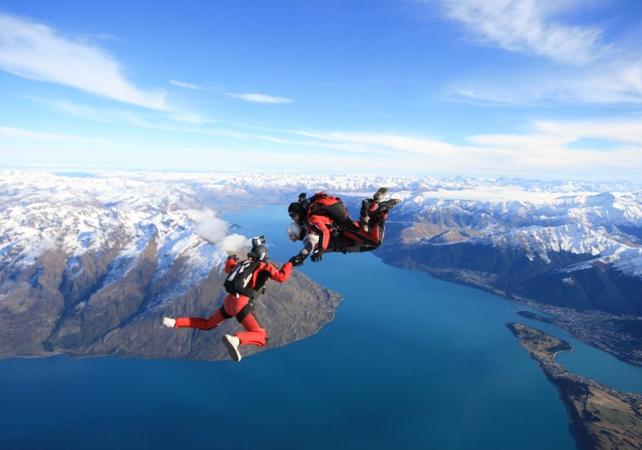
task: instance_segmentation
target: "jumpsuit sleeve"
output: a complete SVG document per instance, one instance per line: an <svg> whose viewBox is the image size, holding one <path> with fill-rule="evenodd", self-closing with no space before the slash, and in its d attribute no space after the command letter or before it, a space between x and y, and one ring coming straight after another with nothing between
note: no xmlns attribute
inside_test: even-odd
<svg viewBox="0 0 642 450"><path fill-rule="evenodd" d="M285 282L290 276L293 266L291 262L287 262L279 269L274 265L270 263L265 266L264 270L268 272L270 279L274 280L280 283Z"/></svg>
<svg viewBox="0 0 642 450"><path fill-rule="evenodd" d="M234 260L236 259L229 257L231 258L228 258L225 265L224 270L225 273L229 273L233 271L237 264L237 260Z"/></svg>
<svg viewBox="0 0 642 450"><path fill-rule="evenodd" d="M325 251L328 247L330 238L330 231L326 225L323 220L320 220L319 216L311 216L308 220L309 223L318 229L321 233L321 249Z"/></svg>

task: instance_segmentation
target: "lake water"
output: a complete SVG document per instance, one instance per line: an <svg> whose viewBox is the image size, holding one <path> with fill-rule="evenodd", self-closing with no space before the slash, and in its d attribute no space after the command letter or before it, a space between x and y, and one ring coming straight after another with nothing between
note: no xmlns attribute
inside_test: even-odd
<svg viewBox="0 0 642 450"><path fill-rule="evenodd" d="M41 359L8 359L0 362L0 449L201 449L205 448L266 449L575 449L567 417L556 390L504 325L509 321L524 320L515 314L520 307L491 294L386 265L372 254L327 255L321 264L306 263L301 269L320 283L344 295L335 319L317 334L288 346L264 352L237 363L107 358L75 359L60 357ZM593 375L615 386L642 391L642 371L579 343L555 327L544 326L549 331L570 341L578 350L564 357L563 363L584 375ZM228 220L240 224L245 235L266 234L274 261L284 261L299 250L285 236L287 217L283 208L267 208L228 214ZM597 369L590 361L600 361Z"/></svg>

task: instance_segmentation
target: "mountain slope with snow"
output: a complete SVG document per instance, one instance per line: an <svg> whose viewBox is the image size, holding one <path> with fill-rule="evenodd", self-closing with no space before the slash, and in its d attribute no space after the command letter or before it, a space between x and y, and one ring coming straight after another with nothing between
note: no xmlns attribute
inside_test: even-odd
<svg viewBox="0 0 642 450"><path fill-rule="evenodd" d="M164 355L155 345L161 340L156 320L162 312L188 310L204 315L220 291L221 267L226 252L243 244L245 237L231 235L227 226L216 214L230 209L289 204L302 192L328 191L343 197L356 219L360 200L371 195L380 185L389 187L393 196L403 200L390 214L384 244L376 253L389 263L426 270L434 275L488 289L506 296L584 312L599 311L611 314L642 315L642 186L631 183L564 182L502 179L382 177L342 175L193 173L154 173L146 172L71 174L7 171L0 175L0 341L20 342L20 327L38 324L37 340L21 342L25 355L45 348L64 351ZM124 330L140 335L141 325L152 336L145 347ZM184 354L193 342L169 340L176 346L170 354ZM308 331L317 328L332 315L333 308L325 308ZM319 288L310 288L332 303ZM4 313L15 320L2 321ZM201 335L208 340L217 333Z"/></svg>
<svg viewBox="0 0 642 450"><path fill-rule="evenodd" d="M245 236L230 232L229 225L217 215L217 209L234 199L241 205L246 191L237 192L232 185L209 186L187 179L147 176L96 176L80 178L43 173L5 172L0 178L0 355L35 355L62 352L76 355L95 354L128 354L140 356L175 356L219 360L227 355L217 338L232 324L210 333L170 335L172 331L159 327L162 315L210 315L221 300L222 270L227 254L247 252L248 241ZM270 347L280 345L314 332L333 317L338 298L298 274L286 286L272 286L257 309L270 311L264 323L273 325ZM289 312L269 306L276 297L292 300ZM304 314L307 320L292 325L292 317Z"/></svg>

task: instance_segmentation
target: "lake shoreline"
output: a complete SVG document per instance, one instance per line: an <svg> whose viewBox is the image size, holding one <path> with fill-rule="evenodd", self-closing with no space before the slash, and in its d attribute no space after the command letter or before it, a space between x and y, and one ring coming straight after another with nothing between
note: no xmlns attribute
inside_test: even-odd
<svg viewBox="0 0 642 450"><path fill-rule="evenodd" d="M608 387L588 378L574 374L555 361L556 356L563 351L569 351L573 348L565 341L557 339L535 328L519 323L511 322L506 325L533 359L537 361L547 377L556 387L571 419L573 434L580 448L590 450L613 448L638 448L642 443L642 395L619 391Z"/></svg>
<svg viewBox="0 0 642 450"><path fill-rule="evenodd" d="M599 311L586 311L582 312L571 309L542 304L533 300L507 293L503 290L499 289L480 277L466 271L440 270L428 267L408 259L401 262L391 260L388 253L375 253L384 263L407 270L414 270L427 273L436 278L464 286L476 288L499 296L511 301L542 312L550 316L550 320L541 315L533 314L530 319L554 324L565 330L579 340L599 350L607 352L622 361L636 367L642 367L642 351L636 338L630 338L621 334L615 335L613 328L607 327L608 321L635 320L642 320L641 318L633 316L620 316Z"/></svg>

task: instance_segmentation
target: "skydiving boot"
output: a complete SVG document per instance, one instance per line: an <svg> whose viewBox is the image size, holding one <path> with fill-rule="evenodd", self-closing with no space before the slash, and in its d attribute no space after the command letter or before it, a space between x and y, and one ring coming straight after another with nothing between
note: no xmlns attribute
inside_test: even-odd
<svg viewBox="0 0 642 450"><path fill-rule="evenodd" d="M227 348L231 358L236 361L240 361L242 357L238 348L240 344L240 340L238 337L226 334L225 334L222 339Z"/></svg>
<svg viewBox="0 0 642 450"><path fill-rule="evenodd" d="M162 322L162 324L166 327L170 328L174 328L176 323L176 319L169 317L163 317Z"/></svg>
<svg viewBox="0 0 642 450"><path fill-rule="evenodd" d="M383 211L388 211L401 202L401 200L399 199L393 198L379 203L379 208Z"/></svg>
<svg viewBox="0 0 642 450"><path fill-rule="evenodd" d="M362 205L360 215L359 225L362 230L367 233L370 231L370 223L371 219L369 213L372 211L376 211L380 209L380 204L381 200L388 192L388 188L384 187L380 187L374 194L372 199L367 199L362 201Z"/></svg>

